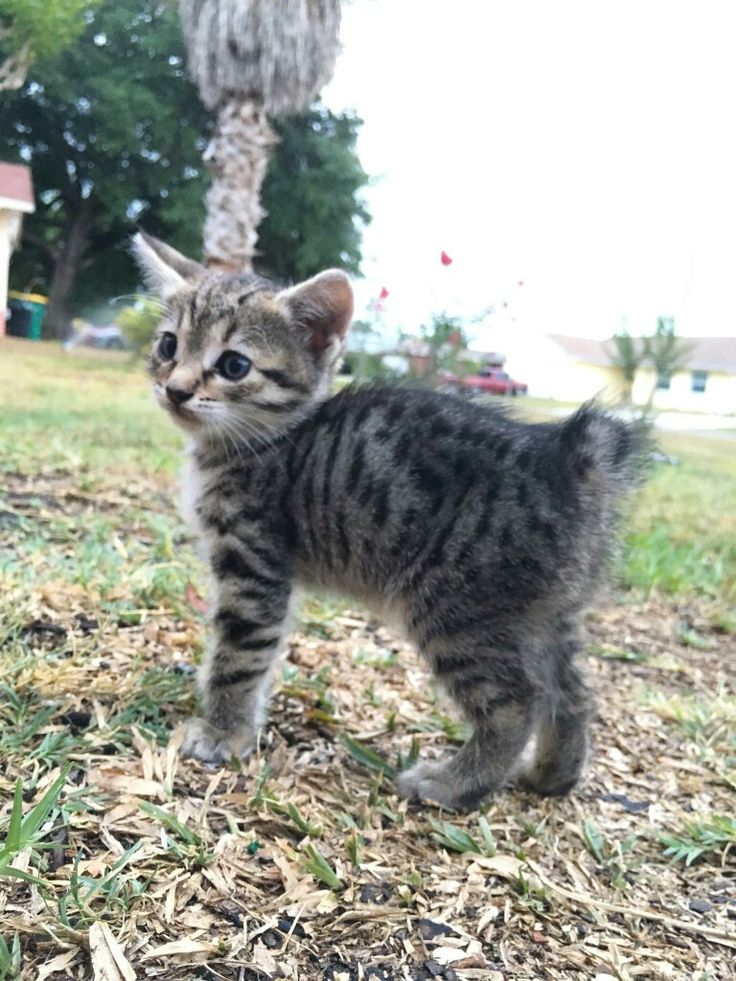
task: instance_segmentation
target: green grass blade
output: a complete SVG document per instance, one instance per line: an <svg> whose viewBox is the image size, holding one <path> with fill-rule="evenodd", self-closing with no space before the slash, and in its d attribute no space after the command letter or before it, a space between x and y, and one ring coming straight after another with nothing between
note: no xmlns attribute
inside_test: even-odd
<svg viewBox="0 0 736 981"><path fill-rule="evenodd" d="M585 820L582 825L583 839L586 847L599 863L605 862L605 840L596 826L592 821Z"/></svg>
<svg viewBox="0 0 736 981"><path fill-rule="evenodd" d="M485 846L484 851L487 856L492 857L496 854L496 845L494 837L485 815L480 815L478 823Z"/></svg>
<svg viewBox="0 0 736 981"><path fill-rule="evenodd" d="M39 878L25 871L10 867L9 865L0 866L0 879L4 877L16 878L34 884L42 890L46 888L46 884Z"/></svg>
<svg viewBox="0 0 736 981"><path fill-rule="evenodd" d="M96 880L84 898L86 903L100 890L107 887L108 883L114 880L118 873L138 851L143 846L143 840L141 839L132 844L110 869L106 875Z"/></svg>
<svg viewBox="0 0 736 981"><path fill-rule="evenodd" d="M396 768L378 754L361 743L342 733L340 738L342 743L353 758L360 763L368 768L381 773L388 777L389 779L394 780L397 774Z"/></svg>
<svg viewBox="0 0 736 981"><path fill-rule="evenodd" d="M314 837L322 837L323 832L321 826L315 823L312 823L303 817L294 803L290 801L286 804L286 812L298 829L305 834Z"/></svg>
<svg viewBox="0 0 736 981"><path fill-rule="evenodd" d="M305 819L294 803L290 801L286 803L281 802L272 798L263 798L263 802L272 813L282 817L288 816L296 827L302 834L317 838L323 837L323 830L320 824L310 822Z"/></svg>
<svg viewBox="0 0 736 981"><path fill-rule="evenodd" d="M440 844L449 849L462 853L468 852L481 854L481 848L472 836L464 830L445 821L440 821L430 816L429 822L433 829L431 837Z"/></svg>
<svg viewBox="0 0 736 981"><path fill-rule="evenodd" d="M10 948L4 936L0 935L0 981L11 981L20 977L21 965L21 957L20 938L17 932L13 936L12 944Z"/></svg>
<svg viewBox="0 0 736 981"><path fill-rule="evenodd" d="M31 841L54 807L65 785L68 773L68 767L65 767L60 775L48 788L40 801L31 809L22 822L20 834L24 846Z"/></svg>
<svg viewBox="0 0 736 981"><path fill-rule="evenodd" d="M139 807L143 812L157 820L172 831L183 841L187 844L193 845L197 843L197 837L188 827L183 824L173 815L161 808L147 802L140 802Z"/></svg>
<svg viewBox="0 0 736 981"><path fill-rule="evenodd" d="M6 840L0 854L5 853L14 854L21 850L21 841L22 807L23 803L22 794L23 790L21 778L17 778L15 787L13 805Z"/></svg>
<svg viewBox="0 0 736 981"><path fill-rule="evenodd" d="M316 878L334 891L340 891L345 888L345 884L321 853L314 845L310 844L305 848L305 857L303 861L304 868L308 871Z"/></svg>

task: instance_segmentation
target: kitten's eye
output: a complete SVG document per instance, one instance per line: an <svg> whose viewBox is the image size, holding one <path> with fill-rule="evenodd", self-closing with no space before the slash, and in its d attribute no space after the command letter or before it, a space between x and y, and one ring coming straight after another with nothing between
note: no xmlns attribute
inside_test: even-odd
<svg viewBox="0 0 736 981"><path fill-rule="evenodd" d="M161 358L168 361L173 360L177 349L177 336L170 332L165 332L162 335L158 345L158 353Z"/></svg>
<svg viewBox="0 0 736 981"><path fill-rule="evenodd" d="M215 367L219 374L224 378L231 381L235 381L240 380L248 374L251 366L251 362L249 358L235 351L226 351L218 360Z"/></svg>

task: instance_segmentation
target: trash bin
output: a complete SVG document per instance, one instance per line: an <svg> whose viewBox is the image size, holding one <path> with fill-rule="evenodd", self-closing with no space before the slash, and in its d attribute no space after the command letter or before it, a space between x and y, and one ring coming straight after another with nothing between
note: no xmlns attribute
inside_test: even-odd
<svg viewBox="0 0 736 981"><path fill-rule="evenodd" d="M11 313L8 323L8 334L12 336L23 337L33 340L40 340L42 333L42 327L49 298L39 294L27 294L14 291L10 291L8 295L9 299L8 305Z"/></svg>
<svg viewBox="0 0 736 981"><path fill-rule="evenodd" d="M32 318L32 309L29 303L16 299L10 299L8 305L8 309L9 313L6 324L6 332L8 336L16 337L29 338Z"/></svg>

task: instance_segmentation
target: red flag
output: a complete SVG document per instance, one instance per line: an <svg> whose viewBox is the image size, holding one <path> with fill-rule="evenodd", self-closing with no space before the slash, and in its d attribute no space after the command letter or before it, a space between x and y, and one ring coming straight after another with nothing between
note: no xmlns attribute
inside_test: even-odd
<svg viewBox="0 0 736 981"><path fill-rule="evenodd" d="M443 250L440 257L443 266L448 266L452 264L453 260L447 253Z"/></svg>
<svg viewBox="0 0 736 981"><path fill-rule="evenodd" d="M384 287L382 287L378 298L380 302L381 301L387 299L389 295L389 291Z"/></svg>

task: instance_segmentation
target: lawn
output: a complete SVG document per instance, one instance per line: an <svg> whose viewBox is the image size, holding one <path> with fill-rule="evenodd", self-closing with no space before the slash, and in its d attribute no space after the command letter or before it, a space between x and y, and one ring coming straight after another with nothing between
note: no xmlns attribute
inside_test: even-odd
<svg viewBox="0 0 736 981"><path fill-rule="evenodd" d="M546 801L511 789L471 815L404 803L393 793L391 774L416 753L446 752L463 734L451 710L431 688L419 660L376 621L326 598L310 598L290 649L259 751L239 769L213 769L177 756L182 722L194 707L192 672L201 650L204 575L177 512L178 438L152 402L141 369L126 356L80 353L4 340L0 350L0 979L86 978L391 979L730 979L736 945L736 443L666 436L662 449L680 463L658 465L632 504L615 582L590 616L587 670L598 696L594 754L586 782L567 799Z"/></svg>

